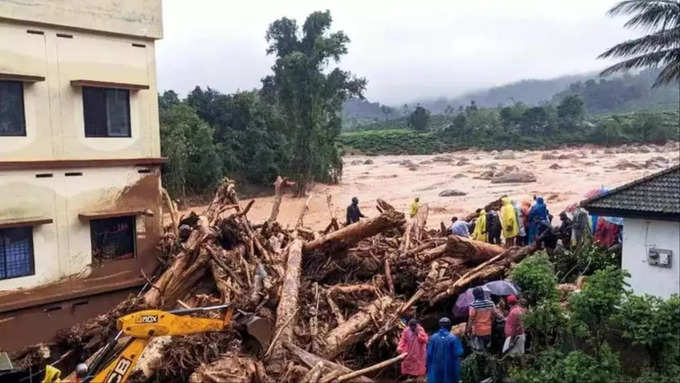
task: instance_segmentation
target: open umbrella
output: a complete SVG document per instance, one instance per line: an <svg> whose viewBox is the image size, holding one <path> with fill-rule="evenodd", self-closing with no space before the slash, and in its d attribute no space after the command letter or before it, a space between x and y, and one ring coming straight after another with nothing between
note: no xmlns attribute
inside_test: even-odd
<svg viewBox="0 0 680 383"><path fill-rule="evenodd" d="M492 294L498 296L519 295L520 291L516 284L510 281L503 280L489 282L482 286Z"/></svg>
<svg viewBox="0 0 680 383"><path fill-rule="evenodd" d="M452 310L454 317L465 317L468 313L470 307L474 301L473 288L469 288L463 293L459 295L454 306ZM485 293L485 298L488 299L491 292L483 286L482 287Z"/></svg>

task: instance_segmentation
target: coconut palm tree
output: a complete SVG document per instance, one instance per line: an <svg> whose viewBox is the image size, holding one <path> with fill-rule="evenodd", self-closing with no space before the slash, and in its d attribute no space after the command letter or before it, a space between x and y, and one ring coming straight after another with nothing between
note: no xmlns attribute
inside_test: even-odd
<svg viewBox="0 0 680 383"><path fill-rule="evenodd" d="M623 42L602 53L599 58L621 57L626 59L604 70L600 75L606 75L635 68L652 67L661 67L662 69L655 82L655 86L680 82L680 0L624 0L609 10L608 14L612 16L627 14L632 16L623 26L631 28L638 27L652 32L643 37Z"/></svg>

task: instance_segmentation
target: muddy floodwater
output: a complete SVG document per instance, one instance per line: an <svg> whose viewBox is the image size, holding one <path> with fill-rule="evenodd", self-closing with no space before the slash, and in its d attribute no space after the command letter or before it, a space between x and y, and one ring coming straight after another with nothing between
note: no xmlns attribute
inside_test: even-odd
<svg viewBox="0 0 680 383"><path fill-rule="evenodd" d="M321 230L331 221L326 196L331 194L336 216L344 223L345 209L352 197L358 197L363 214L369 217L379 214L375 207L376 198L384 199L405 212L411 200L416 196L430 207L428 226L438 228L441 222L449 223L452 216L464 216L491 201L505 195L517 200L530 199L535 195L544 197L552 214L557 218L558 213L570 204L582 200L585 193L595 188L613 188L677 164L680 160L680 145L676 142L663 145L636 145L607 148L588 146L542 151L492 151L470 150L433 155L345 156L342 181L337 185L316 184L313 188L308 212L304 220L305 226ZM288 194L283 199L278 220L283 225L294 226L307 198L294 198ZM253 222L261 222L269 216L274 197L255 198L255 203L248 215ZM494 183L507 175L528 179L535 178L535 182L516 182ZM464 195L439 196L445 190Z"/></svg>

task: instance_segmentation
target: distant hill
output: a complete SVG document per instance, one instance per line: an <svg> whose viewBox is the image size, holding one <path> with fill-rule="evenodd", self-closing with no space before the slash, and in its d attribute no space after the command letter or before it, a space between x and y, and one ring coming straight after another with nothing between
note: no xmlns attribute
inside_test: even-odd
<svg viewBox="0 0 680 383"><path fill-rule="evenodd" d="M453 98L441 97L421 100L407 104L408 107L389 108L391 112L383 113L384 104L359 100L351 100L346 103L343 112L343 119L348 127L403 117L405 110L413 110L417 104L425 107L433 114L455 114L458 108L468 105L473 101L480 107L491 107L504 106L519 102L529 105L537 105L548 102L558 102L568 94L578 94L583 97L588 113L593 114L622 113L646 109L677 110L680 103L680 90L677 85L655 88L651 87L659 70L645 70L638 73L602 78L596 73L563 76L545 80L525 80L483 90L472 92Z"/></svg>
<svg viewBox="0 0 680 383"><path fill-rule="evenodd" d="M567 89L557 93L552 99L558 103L563 97L574 94L580 95L584 101L587 112L591 114L602 114L628 112L651 109L677 111L680 107L680 88L678 84L655 88L651 87L659 72L658 70L644 70L635 75L627 74L621 76L586 80L572 83Z"/></svg>
<svg viewBox="0 0 680 383"><path fill-rule="evenodd" d="M469 105L472 100L480 107L495 107L501 105L507 105L519 102L530 105L536 105L550 100L557 93L567 89L569 85L575 82L588 80L588 79L597 77L595 73L590 74L572 75L558 77L553 79L543 80L529 79L516 82L483 90L467 93L461 96L449 99L445 98L441 98L430 100L422 100L417 103L436 114L445 113L460 106Z"/></svg>
<svg viewBox="0 0 680 383"><path fill-rule="evenodd" d="M350 129L354 126L362 124L399 118L402 115L395 109L377 102L373 102L356 98L351 98L344 103L342 113L343 123L346 129Z"/></svg>

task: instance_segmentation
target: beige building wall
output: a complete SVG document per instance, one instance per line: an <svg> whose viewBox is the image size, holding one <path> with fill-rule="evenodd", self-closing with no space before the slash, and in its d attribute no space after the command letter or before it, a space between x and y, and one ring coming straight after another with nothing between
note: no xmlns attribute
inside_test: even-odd
<svg viewBox="0 0 680 383"><path fill-rule="evenodd" d="M162 23L161 0L23 0L19 1L11 0L2 0L0 4L0 18L8 21L29 22L36 24L62 26L66 26L76 29L95 30L109 33L157 39L162 38Z"/></svg>
<svg viewBox="0 0 680 383"><path fill-rule="evenodd" d="M155 40L162 37L161 0L38 0L0 1L0 76L6 78L14 75L31 76L29 81L23 82L26 136L0 136L0 221L10 222L33 217L49 218L54 222L33 226L34 275L0 281L0 291L41 286L70 276L89 277L95 281L117 276L122 280L140 279L139 272L155 261L155 248L161 232L160 187L160 146L155 61ZM131 137L85 137L82 88L71 83L84 80L130 88L130 121ZM89 222L78 215L86 212L115 211L150 211L153 215L137 215L136 258L93 267Z"/></svg>
<svg viewBox="0 0 680 383"><path fill-rule="evenodd" d="M34 265L35 275L0 280L0 291L21 288L29 288L57 281L68 276L88 277L91 273L93 264L89 221L80 217L79 214L96 212L135 210L140 212L148 210L153 215L138 214L136 220L136 242L137 254L151 253L157 242L161 219L160 202L160 182L158 169L136 166L127 167L79 168L44 170L28 170L0 172L0 195L3 201L0 205L0 220L41 217L52 219L52 223L37 225L33 229ZM142 261L134 260L110 261L120 269L125 263L134 264ZM66 176L65 173L83 173L76 176ZM53 176L37 178L36 174Z"/></svg>
<svg viewBox="0 0 680 383"><path fill-rule="evenodd" d="M160 147L154 45L154 40L100 34L93 32L79 31L15 23L4 23L0 20L0 73L45 77L44 81L24 82L24 100L26 127L26 137L2 137L0 147L0 161L129 158L160 157ZM150 89L130 90L131 137L111 137L101 138L85 137L82 98L82 88L71 84L74 79L112 83L144 85ZM40 32L44 34L27 33L28 31Z"/></svg>

